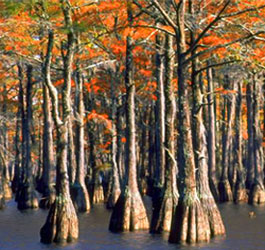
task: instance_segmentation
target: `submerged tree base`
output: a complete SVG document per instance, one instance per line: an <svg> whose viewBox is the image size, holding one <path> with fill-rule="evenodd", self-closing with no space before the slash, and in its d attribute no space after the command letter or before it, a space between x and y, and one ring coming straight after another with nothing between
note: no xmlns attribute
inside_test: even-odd
<svg viewBox="0 0 265 250"><path fill-rule="evenodd" d="M102 185L98 185L96 183L94 187L93 198L93 204L103 203L104 201L104 191Z"/></svg>
<svg viewBox="0 0 265 250"><path fill-rule="evenodd" d="M32 186L25 183L20 186L17 194L17 205L18 209L22 210L29 209L35 209L39 207L37 193Z"/></svg>
<svg viewBox="0 0 265 250"><path fill-rule="evenodd" d="M109 230L113 232L131 231L138 230L145 230L149 229L149 223L146 211L141 197L139 191L134 193L130 192L127 188L124 192L122 192L113 210L111 217L109 226Z"/></svg>
<svg viewBox="0 0 265 250"><path fill-rule="evenodd" d="M234 202L237 203L244 203L248 202L248 196L247 191L244 186L245 185L239 186L236 185L234 195Z"/></svg>
<svg viewBox="0 0 265 250"><path fill-rule="evenodd" d="M116 188L112 190L109 196L107 203L107 205L106 205L108 209L110 209L114 208L117 201L121 193L121 192L120 188Z"/></svg>
<svg viewBox="0 0 265 250"><path fill-rule="evenodd" d="M249 204L261 204L265 203L265 192L264 188L261 188L261 186L257 184L254 184L251 188L249 198Z"/></svg>
<svg viewBox="0 0 265 250"><path fill-rule="evenodd" d="M173 211L173 210L176 204L175 200L172 195L167 193L163 194L161 189L157 188L158 190L154 193L153 202L153 211L151 224L150 229L150 233L160 233L164 231L169 233L171 226Z"/></svg>
<svg viewBox="0 0 265 250"><path fill-rule="evenodd" d="M0 194L0 209L3 209L5 206L5 199L3 194Z"/></svg>
<svg viewBox="0 0 265 250"><path fill-rule="evenodd" d="M73 203L74 206L78 212L86 212L90 211L90 204L89 195L84 183L82 186L80 183L75 183L71 188L71 196Z"/></svg>
<svg viewBox="0 0 265 250"><path fill-rule="evenodd" d="M41 197L39 204L39 207L43 209L49 209L54 202L56 197L56 192L54 188L52 187L45 189L45 190L43 193L42 199Z"/></svg>
<svg viewBox="0 0 265 250"><path fill-rule="evenodd" d="M183 244L190 243L205 242L209 242L211 237L210 225L206 214L201 203L198 198L188 203L187 202L179 201L178 205L177 205L173 220L172 221L172 225L169 238L169 243L178 243Z"/></svg>
<svg viewBox="0 0 265 250"><path fill-rule="evenodd" d="M209 223L211 233L211 237L219 236L221 235L225 235L225 229L221 215L219 210L212 195L211 194L206 196L201 196L200 200L203 208L204 208L205 213L208 217L207 219Z"/></svg>
<svg viewBox="0 0 265 250"><path fill-rule="evenodd" d="M233 195L230 184L228 180L222 180L224 181L220 181L218 185L219 193L219 201L222 202L228 202L233 201Z"/></svg>
<svg viewBox="0 0 265 250"><path fill-rule="evenodd" d="M3 189L5 200L9 200L12 199L12 191L11 187L10 187L8 182L6 181L4 181L3 184Z"/></svg>
<svg viewBox="0 0 265 250"><path fill-rule="evenodd" d="M211 178L209 178L209 187L214 198L216 202L219 202L219 197L218 186L217 181Z"/></svg>
<svg viewBox="0 0 265 250"><path fill-rule="evenodd" d="M78 240L79 231L78 224L78 219L72 202L70 197L57 196L55 201L52 205L49 212L46 222L42 228L40 232L41 242L45 244L50 244L53 242L61 244Z"/></svg>

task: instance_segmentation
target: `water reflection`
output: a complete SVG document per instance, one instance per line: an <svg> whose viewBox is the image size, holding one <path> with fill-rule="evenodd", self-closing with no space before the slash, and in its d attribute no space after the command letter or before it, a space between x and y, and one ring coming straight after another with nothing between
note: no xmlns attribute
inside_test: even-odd
<svg viewBox="0 0 265 250"><path fill-rule="evenodd" d="M80 238L78 242L67 246L45 245L39 243L39 231L45 220L47 215L47 211L40 210L22 212L18 211L14 201L8 201L6 210L0 211L0 250L47 250L51 249L78 250L134 250L138 249L151 250L173 249L176 250L194 250L198 249L205 250L260 250L265 249L265 242L264 238L265 232L265 207L255 207L247 205L221 204L220 208L227 231L227 238L215 238L208 244L202 244L194 246L180 246L168 244L167 239L167 234L163 235L151 235L147 232L142 232L115 234L108 232L108 227L110 211L106 210L103 205L96 205L89 214L83 214L79 216L80 226ZM248 214L251 211L255 211L256 217L250 218ZM147 200L148 206L151 202Z"/></svg>

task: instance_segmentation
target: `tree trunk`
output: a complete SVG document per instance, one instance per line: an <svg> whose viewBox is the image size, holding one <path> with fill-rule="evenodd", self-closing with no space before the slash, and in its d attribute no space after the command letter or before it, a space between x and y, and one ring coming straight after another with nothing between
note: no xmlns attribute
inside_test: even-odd
<svg viewBox="0 0 265 250"><path fill-rule="evenodd" d="M216 140L215 119L214 104L213 93L214 89L213 82L212 70L211 68L207 70L208 95L208 118L209 122L208 137L208 153L209 159L208 157L209 171L209 179L210 189L216 201L219 201L218 185L217 181L216 170Z"/></svg>
<svg viewBox="0 0 265 250"><path fill-rule="evenodd" d="M33 68L30 64L27 67L27 77L26 100L26 112L23 107L22 124L22 131L25 131L22 134L22 147L24 147L22 156L22 166L24 173L21 185L19 187L17 195L18 209L38 208L38 201L37 196L34 185L34 181L33 166L31 158L31 136L32 130L31 132L32 106L32 72Z"/></svg>
<svg viewBox="0 0 265 250"><path fill-rule="evenodd" d="M210 189L209 183L208 172L209 172L208 165L208 155L206 135L206 130L204 125L203 112L203 106L204 102L202 93L199 84L198 76L196 73L197 63L198 62L194 61L193 75L193 84L192 82L193 92L194 114L193 113L194 129L194 137L195 153L197 154L196 161L196 167L198 168L197 177L197 182L198 196L200 200L202 205L210 227L211 237L225 234L225 230L223 222L218 208L215 202L214 198ZM213 151L215 148L215 144L214 147Z"/></svg>
<svg viewBox="0 0 265 250"><path fill-rule="evenodd" d="M0 151L0 210L4 208L5 206L5 198L4 194L3 179L3 165L5 161L4 156L4 154L1 146Z"/></svg>
<svg viewBox="0 0 265 250"><path fill-rule="evenodd" d="M178 204L175 209L170 232L169 241L173 243L192 243L204 241L209 241L211 235L209 223L207 215L206 215L202 204L198 196L196 188L195 163L192 138L188 92L189 88L187 79L188 73L188 66L185 62L186 56L185 54L186 50L185 24L186 6L186 0L184 0L179 4L178 26L179 36L177 40L178 78L178 156L179 178L179 197Z"/></svg>
<svg viewBox="0 0 265 250"><path fill-rule="evenodd" d="M235 152L234 159L234 166L236 169L237 178L236 181L234 193L234 199L235 203L246 202L248 199L246 190L245 185L245 180L244 169L242 159L242 111L242 83L240 80L237 84L238 87L237 90L236 110L235 125L236 132L235 139L235 143L233 152Z"/></svg>
<svg viewBox="0 0 265 250"><path fill-rule="evenodd" d="M148 132L147 125L148 121L149 107L147 106L148 107L144 107L140 118L142 122L141 127L141 140L139 150L140 150L139 155L140 153L140 158L138 176L138 181L140 189L140 191L142 195L146 195L147 191L147 170L146 163L148 148L147 150L148 142L147 144Z"/></svg>
<svg viewBox="0 0 265 250"><path fill-rule="evenodd" d="M146 194L151 197L153 197L154 193L156 192L155 187L155 170L154 165L155 165L154 161L155 147L155 137L153 132L154 130L153 119L154 121L154 106L152 102L150 109L150 113L148 119L148 123L149 127L148 132L148 171L147 186L147 190Z"/></svg>
<svg viewBox="0 0 265 250"><path fill-rule="evenodd" d="M76 171L77 165L76 161L77 161L75 153L75 148L73 130L73 124L72 120L74 119L73 114L71 113L68 125L68 172L70 185L73 185L75 181L76 177Z"/></svg>
<svg viewBox="0 0 265 250"><path fill-rule="evenodd" d="M112 158L111 157L112 164L112 176L110 194L108 198L107 204L107 208L114 208L115 205L120 195L121 191L120 186L119 171L117 159L117 135L116 120L117 110L116 95L114 83L115 83L115 79L111 78L111 104L112 108L111 110L112 130L112 139L111 150Z"/></svg>
<svg viewBox="0 0 265 250"><path fill-rule="evenodd" d="M149 225L147 214L140 194L137 183L136 163L136 159L135 116L135 85L133 81L133 55L132 51L133 47L133 42L131 37L127 36L125 81L126 89L126 139L127 137L126 146L126 185L123 186L121 194L113 210L110 221L109 229L114 232L122 231L148 229ZM132 23L132 10L131 8L132 2L127 0L128 8L128 20L131 25Z"/></svg>
<svg viewBox="0 0 265 250"><path fill-rule="evenodd" d="M59 102L57 89L52 84L50 77L50 71L53 43L53 32L49 31L49 37L45 63L45 83L49 88L52 100L52 104L53 116L57 132L57 158L56 173L57 171L56 180L56 198L51 207L46 221L40 232L41 242L48 244L55 242L60 243L71 242L77 239L79 234L78 223L78 219L70 196L69 183L69 179L67 171L67 155L68 133L68 124L70 119L71 109L70 97L71 91L71 78L74 50L74 43L75 39L72 24L70 4L68 0L61 0L62 9L65 20L65 24L68 29L67 40L68 43L66 55L62 52L64 67L64 82L62 94L62 106L63 115L62 120L59 115Z"/></svg>
<svg viewBox="0 0 265 250"><path fill-rule="evenodd" d="M162 189L164 185L165 177L165 150L164 146L165 140L165 97L164 88L165 66L165 37L162 35L157 35L156 38L156 75L157 89L156 94L157 98L156 105L156 110L155 114L156 118L155 140L156 154L156 174L155 178L156 183L156 187Z"/></svg>
<svg viewBox="0 0 265 250"><path fill-rule="evenodd" d="M223 125L225 126L223 137L224 136L223 146L222 159L222 172L221 179L218 185L220 200L220 202L224 202L233 201L233 195L231 187L229 181L228 177L229 165L229 158L231 153L232 137L232 126L235 115L235 104L236 100L235 98L235 94L231 93L225 95L224 99L225 99L224 107L225 111L227 107L228 111L227 114L227 125ZM235 83L233 80L232 85L233 85L232 90L235 88ZM230 80L229 81L228 76L225 77L227 77L226 82L227 80L226 84L228 84ZM223 117L223 118L225 123L225 116Z"/></svg>
<svg viewBox="0 0 265 250"><path fill-rule="evenodd" d="M88 192L85 183L85 179L84 146L84 112L83 89L83 80L82 73L78 67L76 74L76 96L77 114L76 121L77 119L76 140L76 176L74 184L71 189L72 198L75 208L80 212L88 212L90 209L90 201Z"/></svg>
<svg viewBox="0 0 265 250"><path fill-rule="evenodd" d="M175 158L175 123L176 109L175 96L172 82L173 76L173 71L175 59L174 55L173 44L173 38L167 35L166 34L165 51L165 86L164 90L165 102L165 116L162 120L166 123L162 126L165 127L165 138L162 145L160 145L165 151L165 179L164 186L161 194L160 192L160 197L157 197L158 201L153 204L158 204L155 206L153 206L153 210L151 226L150 231L155 233L163 231L170 231L172 219L173 210L177 204L178 195L177 191L176 182L176 178L177 164ZM164 117L164 112L160 114Z"/></svg>
<svg viewBox="0 0 265 250"><path fill-rule="evenodd" d="M6 116L7 112L7 87L5 83L3 84L2 103L2 110L3 118L1 122L0 134L1 140L0 144L2 145L4 150L4 154L7 155L7 152L9 152L8 133L8 125L7 123L9 118ZM6 160L2 167L3 168L2 173L3 174L2 179L3 186L5 199L6 200L12 199L12 191L9 184L10 182L10 176L8 163L7 158L5 156Z"/></svg>
<svg viewBox="0 0 265 250"><path fill-rule="evenodd" d="M261 85L258 79L256 73L253 77L253 83L254 87L253 92L253 145L254 153L253 151L254 165L254 182L252 185L250 190L249 201L250 204L258 204L265 203L265 193L263 181L264 177L263 168L263 158L262 139L262 135L260 127L260 117L259 115L261 103Z"/></svg>
<svg viewBox="0 0 265 250"><path fill-rule="evenodd" d="M46 84L43 84L43 112L44 116L43 139L43 167L42 176L40 182L40 190L42 193L42 198L39 205L42 208L50 208L51 204L55 201L55 191L54 184L55 186L54 180L55 182L54 170L55 164L53 148L52 119L51 109L50 104L51 106L50 99L49 90ZM45 79L45 69L43 69L43 75Z"/></svg>
<svg viewBox="0 0 265 250"><path fill-rule="evenodd" d="M247 189L251 189L252 186L254 182L254 158L253 160L254 154L253 156L254 148L253 128L253 82L248 82L247 87L246 97L247 103L247 124L248 136L247 155L247 174L246 185Z"/></svg>
<svg viewBox="0 0 265 250"><path fill-rule="evenodd" d="M18 107L18 109L16 117L16 125L15 144L15 155L14 170L14 174L11 185L13 193L17 193L21 176L21 162L20 143L20 134L21 128L19 120L19 118L21 115L21 107ZM19 100L20 98L20 93L19 95Z"/></svg>

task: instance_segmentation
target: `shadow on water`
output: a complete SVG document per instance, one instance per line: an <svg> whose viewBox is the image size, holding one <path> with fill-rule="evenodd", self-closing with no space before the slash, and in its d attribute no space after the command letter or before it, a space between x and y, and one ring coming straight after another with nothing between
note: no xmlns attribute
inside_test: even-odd
<svg viewBox="0 0 265 250"><path fill-rule="evenodd" d="M219 206L227 231L227 237L213 239L210 243L191 246L178 246L167 243L167 234L161 235L151 235L147 232L142 232L115 234L108 232L108 225L111 212L105 209L104 205L96 205L89 214L83 214L79 215L80 227L80 237L78 242L66 246L48 245L39 244L39 230L44 223L48 212L40 209L22 212L18 211L14 201L8 201L6 209L0 212L0 250L48 250L52 249L77 250L135 250L135 249L152 250L172 249L179 250L265 250L265 207L255 207L245 204L241 205L227 204L223 204ZM256 215L253 219L248 216L252 210ZM148 207L150 207L150 201L146 200Z"/></svg>

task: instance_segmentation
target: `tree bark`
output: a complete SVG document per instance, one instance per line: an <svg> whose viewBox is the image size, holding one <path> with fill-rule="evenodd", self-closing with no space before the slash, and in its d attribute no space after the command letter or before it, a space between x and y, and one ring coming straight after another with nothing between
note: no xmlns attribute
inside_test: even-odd
<svg viewBox="0 0 265 250"><path fill-rule="evenodd" d="M49 31L49 37L45 63L46 72L45 73L45 83L48 87L51 95L52 101L53 116L57 132L57 161L56 170L57 174L56 185L56 198L50 209L47 219L44 225L41 229L40 234L42 243L49 244L53 242L62 243L67 242L71 242L77 239L79 234L78 223L78 219L70 196L69 183L69 179L67 171L67 155L68 133L68 127L71 111L70 95L71 93L71 78L74 50L74 41L75 43L74 33L72 25L71 12L70 4L68 0L61 0L61 5L65 20L65 25L68 29L67 40L67 51L65 55L62 50L62 52L64 67L64 82L62 94L62 120L59 115L59 102L57 89L52 85L50 77L50 71L53 43L53 32Z"/></svg>
<svg viewBox="0 0 265 250"><path fill-rule="evenodd" d="M195 154L197 154L196 161L196 167L198 168L197 177L197 188L198 196L200 200L208 220L211 234L211 238L218 235L225 235L225 230L224 225L218 208L216 204L209 185L208 153L207 146L206 133L206 129L204 124L203 113L203 107L204 103L203 96L201 90L199 86L199 82L198 75L193 73L193 80L192 84L193 90L193 95L194 111L193 115L194 127L194 137ZM193 72L196 72L197 66L197 61L194 61Z"/></svg>
<svg viewBox="0 0 265 250"><path fill-rule="evenodd" d="M224 100L225 98L224 109L228 109L227 116L227 122L224 128L224 133L226 134L223 134L224 138L223 144L222 161L222 173L220 181L218 185L220 200L220 202L224 202L233 201L233 195L230 183L229 182L228 176L229 166L229 158L231 153L232 137L232 126L235 116L235 104L236 100L235 98L235 94L231 93L229 93L225 95ZM227 75L226 77L228 78L224 80L226 80L226 84L229 84L230 81ZM235 81L233 81L232 84L233 85L232 90L234 90L235 86ZM223 117L224 121L223 122L225 121L225 116Z"/></svg>
<svg viewBox="0 0 265 250"><path fill-rule="evenodd" d="M174 55L173 44L173 38L166 35L165 50L165 85L164 89L165 103L165 116L162 120L166 123L162 126L165 127L165 138L162 145L160 145L165 151L165 180L161 195L155 199L159 199L157 202L157 206L153 206L153 211L150 232L158 233L164 231L170 231L173 211L177 203L178 196L176 184L176 178L177 164L175 158L175 123L176 109L175 96L172 82L173 76L173 71L175 59ZM164 112L160 114L164 117Z"/></svg>
<svg viewBox="0 0 265 250"><path fill-rule="evenodd" d="M247 105L247 127L248 135L247 156L247 173L246 186L249 190L251 188L254 182L254 161L253 157L254 157L253 153L254 149L253 127L253 84L252 82L248 82L247 87L246 97Z"/></svg>
<svg viewBox="0 0 265 250"><path fill-rule="evenodd" d="M187 0L179 2L178 18L177 22L178 26L177 50L178 74L178 153L179 181L179 197L178 204L175 209L169 237L169 242L176 243L192 243L204 241L209 241L211 234L210 230L209 219L198 196L196 185L195 166L195 160L193 147L192 130L191 126L188 93L189 88L187 79L188 73L188 66L185 62L186 58L186 39L185 28L186 6Z"/></svg>
<svg viewBox="0 0 265 250"><path fill-rule="evenodd" d="M51 204L55 201L55 192L54 183L55 179L54 172L55 164L53 148L53 136L52 131L53 127L52 122L52 118L50 98L49 90L46 84L43 84L43 109L44 119L43 124L44 122L43 133L43 167L42 176L40 182L40 190L42 193L42 198L39 205L42 208L50 208ZM43 75L45 79L45 68L43 68Z"/></svg>
<svg viewBox="0 0 265 250"><path fill-rule="evenodd" d="M133 55L132 51L133 47L133 43L132 38L128 34L126 44L126 67L125 74L126 96L126 139L127 137L126 146L126 185L123 186L121 194L113 210L110 221L109 230L115 232L122 231L148 229L149 225L148 219L144 205L138 188L136 168L136 159L135 116L135 85L133 81ZM127 2L128 20L131 25L132 23L132 2L129 0Z"/></svg>
<svg viewBox="0 0 265 250"><path fill-rule="evenodd" d="M84 112L83 89L83 78L81 70L78 65L76 75L76 99L77 113L76 118L77 122L76 137L76 176L74 184L71 189L72 198L75 208L80 212L88 212L90 209L90 201L88 192L85 183L85 179L84 144Z"/></svg>
<svg viewBox="0 0 265 250"><path fill-rule="evenodd" d="M117 130L116 125L117 107L115 86L114 83L115 83L115 79L111 78L111 104L112 108L111 110L112 130L112 140L111 149L112 159L111 157L112 163L112 175L110 195L109 195L107 203L107 208L114 208L115 205L119 197L121 192L119 175L119 171L117 157Z"/></svg>
<svg viewBox="0 0 265 250"><path fill-rule="evenodd" d="M246 190L245 185L245 180L244 169L242 159L242 143L243 145L242 136L242 83L240 80L237 84L237 88L236 107L235 128L236 129L235 142L234 148L233 152L236 152L234 158L234 165L236 169L237 178L236 181L234 193L234 199L235 203L246 202L247 202L248 199Z"/></svg>
<svg viewBox="0 0 265 250"><path fill-rule="evenodd" d="M22 168L24 172L22 176L22 180L17 192L17 203L18 209L38 208L38 201L37 196L34 185L34 181L33 166L31 156L31 136L32 130L31 132L32 114L32 72L33 68L30 64L27 67L27 76L26 99L26 110L24 110L24 103L21 104L23 105L22 120ZM23 86L20 87L23 88Z"/></svg>
<svg viewBox="0 0 265 250"><path fill-rule="evenodd" d="M212 70L211 68L207 70L208 95L207 97L208 101L208 118L209 122L208 137L208 153L209 175L209 181L210 189L216 201L219 201L218 185L217 181L216 170L216 135L215 122L214 101L213 96L214 92L213 81Z"/></svg>
<svg viewBox="0 0 265 250"><path fill-rule="evenodd" d="M257 78L257 74L254 74L253 79L253 86L254 84L253 93L253 148L254 170L254 181L250 189L249 202L251 204L260 204L265 203L265 191L263 181L264 177L263 168L263 159L262 138L263 140L262 135L260 127L260 118L259 114L261 105L261 85L258 79Z"/></svg>

